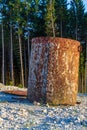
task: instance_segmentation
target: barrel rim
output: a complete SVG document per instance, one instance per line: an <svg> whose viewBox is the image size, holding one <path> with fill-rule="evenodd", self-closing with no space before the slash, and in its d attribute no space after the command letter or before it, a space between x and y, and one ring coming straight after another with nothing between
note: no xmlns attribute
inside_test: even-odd
<svg viewBox="0 0 87 130"><path fill-rule="evenodd" d="M53 41L60 41L61 43L62 39L65 43L67 41L68 43L68 40L70 44L74 43L80 45L80 42L77 40L72 39L68 38L54 37L46 37L42 36L40 37L36 37L32 38L32 43L37 43L37 42L40 43L43 41L45 44L45 42L49 43ZM38 41L39 41L40 42L38 42Z"/></svg>

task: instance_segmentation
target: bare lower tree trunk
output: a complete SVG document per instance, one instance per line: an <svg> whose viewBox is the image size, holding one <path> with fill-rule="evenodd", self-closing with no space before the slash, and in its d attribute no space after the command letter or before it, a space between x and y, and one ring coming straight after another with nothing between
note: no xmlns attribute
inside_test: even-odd
<svg viewBox="0 0 87 130"><path fill-rule="evenodd" d="M52 25L53 33L53 37L55 37L55 27L53 17L52 18Z"/></svg>
<svg viewBox="0 0 87 130"><path fill-rule="evenodd" d="M10 25L10 67L11 79L13 86L14 84L14 77L13 64L13 45L12 32L12 25Z"/></svg>
<svg viewBox="0 0 87 130"><path fill-rule="evenodd" d="M85 68L85 94L87 90L87 39L86 42L86 55Z"/></svg>
<svg viewBox="0 0 87 130"><path fill-rule="evenodd" d="M26 57L26 48L24 43L24 69L25 81L25 85L27 88L27 79L28 81L27 76L27 70Z"/></svg>
<svg viewBox="0 0 87 130"><path fill-rule="evenodd" d="M81 78L83 79L81 79L82 83L81 82L82 86L82 93L84 93L84 80L83 73Z"/></svg>
<svg viewBox="0 0 87 130"><path fill-rule="evenodd" d="M61 37L63 37L62 34L62 19L61 17L60 26L60 31Z"/></svg>
<svg viewBox="0 0 87 130"><path fill-rule="evenodd" d="M4 52L5 54L4 47L4 36L3 23L2 24L2 83L5 84L5 59Z"/></svg>
<svg viewBox="0 0 87 130"><path fill-rule="evenodd" d="M81 73L79 76L79 83L78 81L79 85L78 83L79 88L78 86L78 92L81 93L82 89L82 88L81 84L82 86L81 78Z"/></svg>
<svg viewBox="0 0 87 130"><path fill-rule="evenodd" d="M21 38L20 34L18 34L19 42L19 47L20 53L20 57L21 69L21 74L22 84L24 88L24 78L23 65L22 52L22 47Z"/></svg>
<svg viewBox="0 0 87 130"><path fill-rule="evenodd" d="M30 40L29 35L30 35L28 30L28 76L29 78L29 73L30 61Z"/></svg>
<svg viewBox="0 0 87 130"><path fill-rule="evenodd" d="M87 62L86 60L85 67L85 90L84 90L86 94L87 84Z"/></svg>
<svg viewBox="0 0 87 130"><path fill-rule="evenodd" d="M78 31L77 19L77 13L76 15L76 41L78 38L78 32L77 29Z"/></svg>
<svg viewBox="0 0 87 130"><path fill-rule="evenodd" d="M28 34L28 72L29 70L30 58L30 46L29 35L29 31Z"/></svg>
<svg viewBox="0 0 87 130"><path fill-rule="evenodd" d="M52 27L53 37L55 37L55 25L53 16L53 12L51 12L51 17ZM52 4L52 0L50 0L50 6Z"/></svg>

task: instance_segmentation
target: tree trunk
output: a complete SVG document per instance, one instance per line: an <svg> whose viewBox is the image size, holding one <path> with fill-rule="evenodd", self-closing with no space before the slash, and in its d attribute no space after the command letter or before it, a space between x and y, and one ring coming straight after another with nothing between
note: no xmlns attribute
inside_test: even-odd
<svg viewBox="0 0 87 130"><path fill-rule="evenodd" d="M23 65L22 52L22 47L21 38L20 34L18 34L19 42L19 47L20 53L20 57L21 69L21 74L22 84L24 88L24 78Z"/></svg>
<svg viewBox="0 0 87 130"><path fill-rule="evenodd" d="M14 77L13 64L13 45L12 32L12 25L10 25L10 67L11 79L13 86L14 84Z"/></svg>
<svg viewBox="0 0 87 130"><path fill-rule="evenodd" d="M53 13L51 11L51 15L52 27L53 37L55 37L55 25L53 15ZM50 6L52 4L52 0L50 0Z"/></svg>
<svg viewBox="0 0 87 130"><path fill-rule="evenodd" d="M3 23L2 24L2 83L5 84L5 59L4 52L5 54L4 45L4 36Z"/></svg>
<svg viewBox="0 0 87 130"><path fill-rule="evenodd" d="M85 68L85 94L87 90L86 91L87 87L87 39L86 42L86 55Z"/></svg>
<svg viewBox="0 0 87 130"><path fill-rule="evenodd" d="M55 37L55 27L53 17L52 18L52 25L53 33L53 37Z"/></svg>
<svg viewBox="0 0 87 130"><path fill-rule="evenodd" d="M79 78L79 93L83 92L82 91L82 75L80 75Z"/></svg>
<svg viewBox="0 0 87 130"><path fill-rule="evenodd" d="M82 85L82 93L84 93L84 80L83 73L81 78L83 79L81 81L83 82L81 83Z"/></svg>
<svg viewBox="0 0 87 130"><path fill-rule="evenodd" d="M30 58L30 48L29 35L29 31L28 33L28 76L29 74L29 70Z"/></svg>
<svg viewBox="0 0 87 130"><path fill-rule="evenodd" d="M27 70L26 57L26 47L24 43L24 69L25 81L25 85L27 88L27 79L28 81L27 76Z"/></svg>
<svg viewBox="0 0 87 130"><path fill-rule="evenodd" d="M60 27L61 39L62 37L62 17L60 23Z"/></svg>
<svg viewBox="0 0 87 130"><path fill-rule="evenodd" d="M78 30L77 19L77 13L76 16L76 33L75 31L76 35L76 41L78 38L78 33L77 28Z"/></svg>
<svg viewBox="0 0 87 130"><path fill-rule="evenodd" d="M30 61L30 44L29 35L29 31L28 33L28 76L29 78L29 73Z"/></svg>

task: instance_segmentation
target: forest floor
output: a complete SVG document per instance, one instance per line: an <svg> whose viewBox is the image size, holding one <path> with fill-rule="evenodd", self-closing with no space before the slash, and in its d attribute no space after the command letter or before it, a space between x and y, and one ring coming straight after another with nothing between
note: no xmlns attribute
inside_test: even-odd
<svg viewBox="0 0 87 130"><path fill-rule="evenodd" d="M27 89L22 89L15 87L9 86L5 86L1 84L0 85L0 130L87 130L87 94L78 94L77 99L77 104L74 106L59 106L53 107L48 105L46 106L40 105L40 103L34 102L35 103L30 103L27 99Z"/></svg>

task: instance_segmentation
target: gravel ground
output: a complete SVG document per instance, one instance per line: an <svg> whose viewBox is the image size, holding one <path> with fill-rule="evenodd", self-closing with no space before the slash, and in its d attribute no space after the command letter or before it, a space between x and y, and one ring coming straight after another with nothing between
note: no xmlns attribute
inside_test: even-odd
<svg viewBox="0 0 87 130"><path fill-rule="evenodd" d="M82 104L77 104L74 106L60 106L52 107L48 105L47 106L43 106L38 103L34 102L33 104L29 102L26 98L3 93L4 92L0 92L0 130L87 130L87 94L79 94L77 100L82 102L80 103Z"/></svg>

